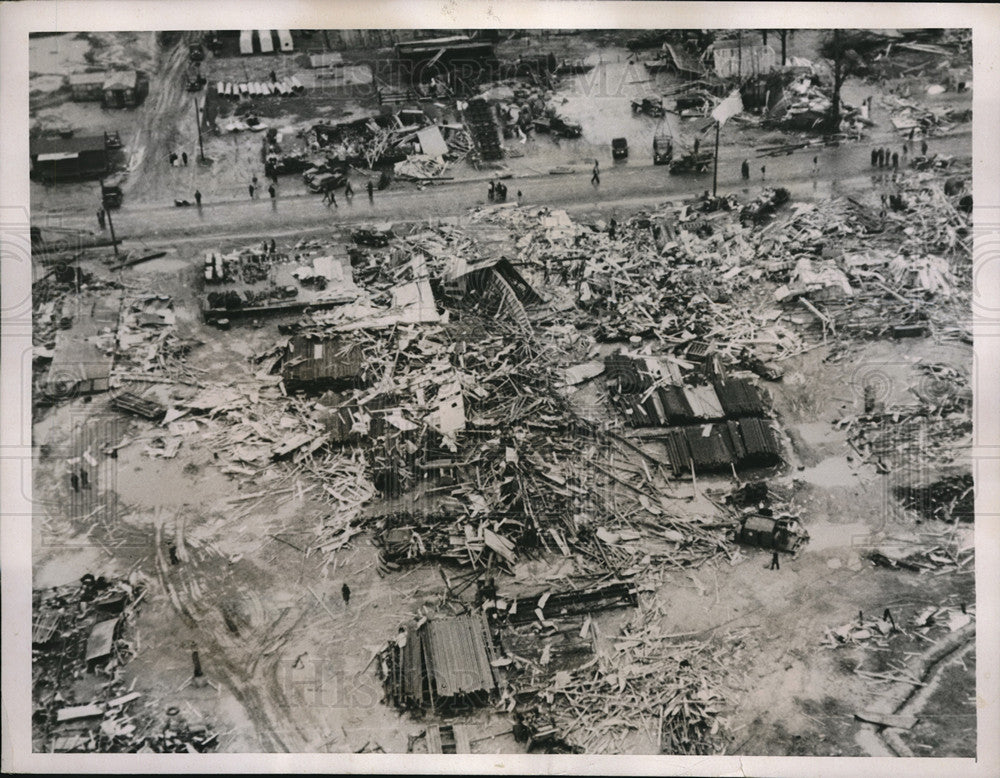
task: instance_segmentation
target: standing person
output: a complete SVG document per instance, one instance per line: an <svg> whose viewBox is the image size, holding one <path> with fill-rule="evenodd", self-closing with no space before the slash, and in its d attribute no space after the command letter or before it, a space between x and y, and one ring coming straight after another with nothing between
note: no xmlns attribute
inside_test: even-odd
<svg viewBox="0 0 1000 778"><path fill-rule="evenodd" d="M595 165L593 169L591 180L591 185L598 186L600 183L599 170L596 160Z"/></svg>
<svg viewBox="0 0 1000 778"><path fill-rule="evenodd" d="M876 161L879 168L883 168L883 162L884 152L882 148L878 148L876 151Z"/></svg>
<svg viewBox="0 0 1000 778"><path fill-rule="evenodd" d="M748 180L750 176L750 168L748 159L744 159L741 166L741 174L743 179Z"/></svg>
<svg viewBox="0 0 1000 778"><path fill-rule="evenodd" d="M188 164L188 156L186 152L187 151L183 152L182 151L181 157L183 166L187 166Z"/></svg>
<svg viewBox="0 0 1000 778"><path fill-rule="evenodd" d="M171 152L169 155L169 162L171 166L175 166L178 158L177 152Z"/></svg>
<svg viewBox="0 0 1000 778"><path fill-rule="evenodd" d="M250 199L254 199L255 186L254 183L250 183L248 186L249 195Z"/></svg>
<svg viewBox="0 0 1000 778"><path fill-rule="evenodd" d="M488 199L491 203L494 201L496 192L496 185L494 181L491 181L489 186L488 193Z"/></svg>
<svg viewBox="0 0 1000 778"><path fill-rule="evenodd" d="M772 570L780 570L779 555L778 551L773 551L771 563L769 569Z"/></svg>
<svg viewBox="0 0 1000 778"><path fill-rule="evenodd" d="M921 141L921 150L922 156L926 156L927 154L928 149L928 145L925 139Z"/></svg>
<svg viewBox="0 0 1000 778"><path fill-rule="evenodd" d="M351 590L348 584L345 582L342 586L341 592L343 601L344 601L345 605L349 604L351 594Z"/></svg>
<svg viewBox="0 0 1000 778"><path fill-rule="evenodd" d="M813 159L813 169L814 175L817 171L818 165L818 156L814 156Z"/></svg>
<svg viewBox="0 0 1000 778"><path fill-rule="evenodd" d="M694 152L695 156L697 155L699 150L700 144L700 139L695 137L694 142Z"/></svg>
<svg viewBox="0 0 1000 778"><path fill-rule="evenodd" d="M197 207L200 209L202 201L202 195L200 190L196 190L194 194L195 199Z"/></svg>
<svg viewBox="0 0 1000 778"><path fill-rule="evenodd" d="M276 242L272 237L270 244L270 252L272 255L276 253Z"/></svg>
<svg viewBox="0 0 1000 778"><path fill-rule="evenodd" d="M522 203L522 199L523 195L521 190L517 190L517 202L519 207Z"/></svg>
<svg viewBox="0 0 1000 778"><path fill-rule="evenodd" d="M374 187L372 181L369 179L367 183L367 190L369 202L373 205L373 195Z"/></svg>
<svg viewBox="0 0 1000 778"><path fill-rule="evenodd" d="M761 169L762 180L764 180L766 176L766 166L762 164Z"/></svg>
<svg viewBox="0 0 1000 778"><path fill-rule="evenodd" d="M99 226L102 231L105 229L105 212L103 207L98 209L96 213Z"/></svg>
<svg viewBox="0 0 1000 778"><path fill-rule="evenodd" d="M616 236L617 221L613 216L609 223L609 238L613 240Z"/></svg>
<svg viewBox="0 0 1000 778"><path fill-rule="evenodd" d="M878 151L874 147L871 151L871 167L877 167Z"/></svg>
<svg viewBox="0 0 1000 778"><path fill-rule="evenodd" d="M345 183L345 197L352 201L353 198L353 187L348 179Z"/></svg>
<svg viewBox="0 0 1000 778"><path fill-rule="evenodd" d="M894 169L898 169L899 163L899 156L898 152L892 152L892 166Z"/></svg>
<svg viewBox="0 0 1000 778"><path fill-rule="evenodd" d="M908 139L909 141L913 141L915 136L915 127L911 127L911 128L908 134Z"/></svg>
<svg viewBox="0 0 1000 778"><path fill-rule="evenodd" d="M271 199L274 200L276 197L276 187L272 184L268 186L268 191Z"/></svg>
<svg viewBox="0 0 1000 778"><path fill-rule="evenodd" d="M334 189L330 188L326 191L329 198L329 202L328 205L331 204L338 209L339 207L336 200Z"/></svg>
<svg viewBox="0 0 1000 778"><path fill-rule="evenodd" d="M902 148L904 158L908 156L909 145L908 142L904 141Z"/></svg>

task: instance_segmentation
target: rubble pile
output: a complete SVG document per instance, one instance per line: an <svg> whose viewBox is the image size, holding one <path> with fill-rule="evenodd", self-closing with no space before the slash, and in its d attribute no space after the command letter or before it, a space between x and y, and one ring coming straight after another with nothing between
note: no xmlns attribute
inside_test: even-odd
<svg viewBox="0 0 1000 778"><path fill-rule="evenodd" d="M903 637L917 637L933 643L946 634L959 630L975 621L975 606L962 604L960 605L928 606L918 609L901 609L894 615L890 609L885 609L881 617L864 617L863 613L859 614L860 619L834 628L828 628L822 644L826 648L836 649L850 646L887 647L891 640ZM859 672L858 674L878 679L879 674ZM912 679L916 683L921 683L920 679ZM895 621L899 615L899 624Z"/></svg>
<svg viewBox="0 0 1000 778"><path fill-rule="evenodd" d="M771 222L777 234L769 276L782 284L773 294L787 311L796 302L804 307L826 334L848 333L863 337L906 337L929 334L972 342L967 313L971 284L970 218L953 204L933 178L925 174L903 174L898 178L902 208L873 216L863 203L839 198L813 207L799 207L790 219Z"/></svg>
<svg viewBox="0 0 1000 778"><path fill-rule="evenodd" d="M925 518L948 522L959 521L972 521L975 515L974 496L974 486L972 474L964 473L945 477L925 486L910 486L898 487L893 491L905 508L917 511Z"/></svg>
<svg viewBox="0 0 1000 778"><path fill-rule="evenodd" d="M905 570L916 573L935 572L946 570L968 571L975 560L972 532L966 528L959 529L957 524L942 530L925 531L908 538L888 537L869 553L868 557L873 564L895 570Z"/></svg>
<svg viewBox="0 0 1000 778"><path fill-rule="evenodd" d="M892 113L891 120L894 128L901 134L918 133L920 137L933 137L946 134L954 130L956 125L971 122L971 109L940 108L934 109L926 108L915 101L888 94L881 99L882 105Z"/></svg>
<svg viewBox="0 0 1000 778"><path fill-rule="evenodd" d="M535 742L553 740L569 751L589 753L625 753L627 738L642 735L653 742L659 754L720 754L724 741L724 698L718 685L740 650L743 641L731 636L725 646L703 641L679 641L657 627L659 613L640 609L618 635L611 637L612 652L598 656L574 670L556 672L551 685L537 692L530 701L516 704L515 716Z"/></svg>
<svg viewBox="0 0 1000 778"><path fill-rule="evenodd" d="M123 669L141 646L134 619L146 591L146 581L135 572L126 579L109 579L86 574L79 583L33 592L32 641L33 736L37 750L47 752L198 752L212 749L218 739L203 722L189 724L171 716L174 709L168 709L166 724L158 726L159 716L137 691L123 677Z"/></svg>
<svg viewBox="0 0 1000 778"><path fill-rule="evenodd" d="M934 380L911 390L920 401L915 404L884 407L884 403L869 401L870 413L841 419L835 424L846 431L850 445L862 458L875 464L880 471L887 473L895 469L924 471L929 467L939 468L965 461L963 453L971 443L973 430L971 390L965 377L944 366L923 364L921 368ZM969 499L970 492L963 487L940 495L940 504L945 507L952 496L956 501Z"/></svg>

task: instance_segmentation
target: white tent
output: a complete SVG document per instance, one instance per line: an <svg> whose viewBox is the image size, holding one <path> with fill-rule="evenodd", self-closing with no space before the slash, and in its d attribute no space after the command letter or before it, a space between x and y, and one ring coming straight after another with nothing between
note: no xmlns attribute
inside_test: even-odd
<svg viewBox="0 0 1000 778"><path fill-rule="evenodd" d="M276 30L279 41L281 51L286 52L291 52L294 50L294 46L291 34L289 30Z"/></svg>
<svg viewBox="0 0 1000 778"><path fill-rule="evenodd" d="M240 53L243 55L248 55L253 53L253 30L244 30L240 32Z"/></svg>
<svg viewBox="0 0 1000 778"><path fill-rule="evenodd" d="M259 44L261 53L272 53L274 49L272 34L272 30L257 30L259 40Z"/></svg>

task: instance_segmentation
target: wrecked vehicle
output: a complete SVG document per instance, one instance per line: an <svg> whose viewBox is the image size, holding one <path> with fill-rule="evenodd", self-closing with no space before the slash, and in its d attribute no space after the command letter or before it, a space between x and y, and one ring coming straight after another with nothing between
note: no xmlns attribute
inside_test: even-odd
<svg viewBox="0 0 1000 778"><path fill-rule="evenodd" d="M343 171L333 171L323 168L312 168L303 173L303 180L306 186L311 192L318 193L326 192L344 186L347 179Z"/></svg>
<svg viewBox="0 0 1000 778"><path fill-rule="evenodd" d="M638 115L640 114L652 117L662 117L665 112L662 99L657 97L645 98L638 101L632 101L631 106L633 115Z"/></svg>
<svg viewBox="0 0 1000 778"><path fill-rule="evenodd" d="M794 553L797 549L809 539L809 535L797 518L785 515L776 517L759 514L751 514L742 519L737 538L740 543L765 549Z"/></svg>
<svg viewBox="0 0 1000 778"><path fill-rule="evenodd" d="M712 153L708 151L694 152L693 151L670 161L669 174L703 174L708 171L712 163Z"/></svg>
<svg viewBox="0 0 1000 778"><path fill-rule="evenodd" d="M378 248L388 246L391 235L383 230L369 229L360 229L353 232L351 236L353 242L359 245Z"/></svg>

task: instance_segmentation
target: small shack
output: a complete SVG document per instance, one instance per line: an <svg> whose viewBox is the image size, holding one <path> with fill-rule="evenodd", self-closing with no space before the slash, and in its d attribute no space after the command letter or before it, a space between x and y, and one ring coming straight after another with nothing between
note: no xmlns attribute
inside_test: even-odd
<svg viewBox="0 0 1000 778"><path fill-rule="evenodd" d="M109 169L109 162L107 148L107 138L103 135L92 136L36 138L30 141L29 150L32 177L50 183L62 181L99 177L105 175Z"/></svg>
<svg viewBox="0 0 1000 778"><path fill-rule="evenodd" d="M109 74L103 84L102 89L103 94L102 101L103 106L107 108L116 108L135 107L141 104L148 93L148 78L140 72L134 71L120 71Z"/></svg>
<svg viewBox="0 0 1000 778"><path fill-rule="evenodd" d="M107 78L107 73L103 71L94 72L76 73L70 75L68 79L72 100L79 102L88 101L101 101L103 97L103 86Z"/></svg>
<svg viewBox="0 0 1000 778"><path fill-rule="evenodd" d="M427 83L435 74L454 74L470 84L475 84L495 74L498 63L496 57L494 46L491 42L476 40L461 35L442 38L396 43L396 52L402 69L413 83Z"/></svg>

